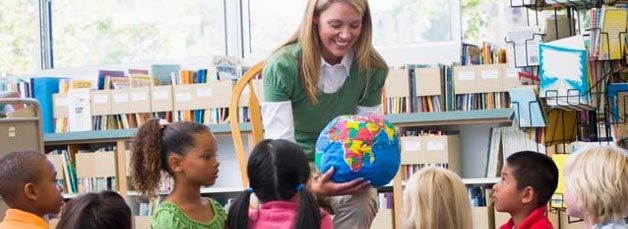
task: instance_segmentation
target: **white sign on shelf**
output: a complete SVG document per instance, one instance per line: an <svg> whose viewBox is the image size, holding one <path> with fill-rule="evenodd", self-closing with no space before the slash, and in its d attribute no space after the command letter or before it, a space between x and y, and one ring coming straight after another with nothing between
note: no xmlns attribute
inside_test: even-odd
<svg viewBox="0 0 628 229"><path fill-rule="evenodd" d="M407 141L403 143L403 149L406 151L420 151L421 149L421 142L419 141Z"/></svg>
<svg viewBox="0 0 628 229"><path fill-rule="evenodd" d="M427 150L430 151L444 151L445 149L444 142L441 140L437 140L439 141L428 141L427 144Z"/></svg>

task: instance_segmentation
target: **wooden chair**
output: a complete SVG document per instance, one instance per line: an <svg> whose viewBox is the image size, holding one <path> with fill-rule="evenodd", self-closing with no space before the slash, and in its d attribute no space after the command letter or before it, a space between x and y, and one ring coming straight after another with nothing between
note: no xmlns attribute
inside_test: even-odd
<svg viewBox="0 0 628 229"><path fill-rule="evenodd" d="M260 102L254 89L253 80L259 76L261 76L264 65L264 61L263 61L256 64L247 71L234 87L229 106L229 120L236 156L238 161L238 165L240 170L243 187L247 188L249 185L246 169L247 165L247 160L243 142L242 139L242 132L240 129L238 114L239 109L238 105L244 89L248 86L249 117L250 119L251 132L248 138L248 142L249 148L251 148L263 139L263 127L261 117Z"/></svg>

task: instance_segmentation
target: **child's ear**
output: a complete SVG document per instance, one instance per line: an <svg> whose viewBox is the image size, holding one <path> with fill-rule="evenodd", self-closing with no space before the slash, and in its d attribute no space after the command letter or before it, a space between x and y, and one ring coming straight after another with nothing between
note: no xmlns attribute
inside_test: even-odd
<svg viewBox="0 0 628 229"><path fill-rule="evenodd" d="M37 194L36 185L33 183L27 183L24 187L24 195L29 199L35 201L37 200Z"/></svg>
<svg viewBox="0 0 628 229"><path fill-rule="evenodd" d="M535 193L533 188L530 186L528 186L524 188L520 193L521 202L525 204L531 203L534 201L534 197Z"/></svg>
<svg viewBox="0 0 628 229"><path fill-rule="evenodd" d="M181 172L183 169L182 163L183 159L182 156L181 156L177 154L169 154L167 162L168 160L169 165L173 172Z"/></svg>

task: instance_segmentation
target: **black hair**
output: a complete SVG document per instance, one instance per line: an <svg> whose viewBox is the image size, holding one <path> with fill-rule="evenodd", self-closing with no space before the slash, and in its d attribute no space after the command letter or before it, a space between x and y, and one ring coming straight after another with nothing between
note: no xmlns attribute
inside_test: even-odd
<svg viewBox="0 0 628 229"><path fill-rule="evenodd" d="M87 193L70 200L64 207L60 220L56 228L59 229L131 229L132 225L131 210L122 197L118 193L111 191L103 191L99 193Z"/></svg>
<svg viewBox="0 0 628 229"><path fill-rule="evenodd" d="M513 174L517 182L517 189L521 190L529 186L537 193L537 207L546 206L552 195L553 195L558 185L558 168L552 159L544 154L532 151L520 151L509 156L506 160L508 165L512 168Z"/></svg>
<svg viewBox="0 0 628 229"><path fill-rule="evenodd" d="M195 140L193 134L207 133L211 133L210 129L206 126L195 122L175 122L171 124L160 124L160 119L153 119L148 121L140 127L133 141L130 168L132 183L140 194L153 194L154 190L157 188L161 178L161 171L165 171L172 175L172 171L167 162L168 155L172 153L182 155L188 149L195 146Z"/></svg>
<svg viewBox="0 0 628 229"><path fill-rule="evenodd" d="M278 200L290 200L298 191L300 194L299 213L294 228L304 229L320 227L321 216L318 203L313 195L305 188L298 190L299 185L306 185L311 175L309 165L304 152L297 144L289 141L288 140L265 140L257 144L250 155L247 166L247 172L250 182L250 186L262 203ZM227 222L228 227L233 229L240 228L248 228L249 217L248 216L249 204L251 192L246 190L240 193L229 210Z"/></svg>
<svg viewBox="0 0 628 229"><path fill-rule="evenodd" d="M20 192L22 191L25 184L38 182L41 178L43 169L39 163L47 160L46 156L42 153L35 151L20 151L16 152L10 153L0 159L0 195L5 201L9 207L14 207L15 202Z"/></svg>

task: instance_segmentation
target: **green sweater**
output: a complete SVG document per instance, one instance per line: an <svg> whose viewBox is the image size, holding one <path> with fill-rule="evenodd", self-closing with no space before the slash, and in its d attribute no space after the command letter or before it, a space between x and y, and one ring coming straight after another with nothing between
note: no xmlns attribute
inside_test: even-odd
<svg viewBox="0 0 628 229"><path fill-rule="evenodd" d="M189 218L185 214L177 205L169 202L162 202L156 207L155 212L151 220L151 226L155 229L221 229L225 227L225 223L227 218L227 214L224 208L219 203L212 199L206 198L210 201L214 214L214 218L209 222L199 222Z"/></svg>
<svg viewBox="0 0 628 229"><path fill-rule="evenodd" d="M355 114L357 106L376 106L381 104L382 89L386 78L386 69L376 68L371 71L370 81L367 89L367 73L359 71L355 59L350 69L350 74L340 89L333 93L325 93L319 90L318 99L318 104L314 105L310 103L307 97L299 72L298 60L302 54L302 47L297 44L292 44L281 49L268 59L263 70L264 102L276 102L291 101L294 125L295 139L305 152L310 160L313 160L316 141L320 133L327 124L337 116ZM362 98L366 89L366 96Z"/></svg>

